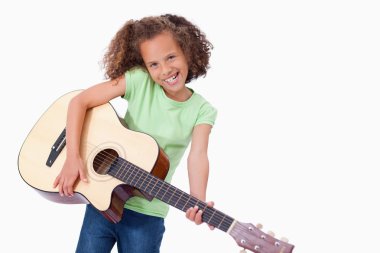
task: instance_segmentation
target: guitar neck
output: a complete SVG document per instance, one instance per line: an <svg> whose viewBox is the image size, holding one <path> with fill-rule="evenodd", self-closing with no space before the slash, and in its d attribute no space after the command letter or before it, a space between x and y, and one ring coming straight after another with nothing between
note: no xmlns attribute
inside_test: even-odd
<svg viewBox="0 0 380 253"><path fill-rule="evenodd" d="M202 220L206 223L225 232L229 230L233 223L234 219L212 207L210 207L204 202L192 196L170 184L127 161L120 157L116 158L108 172L108 174L122 181L131 186L135 187L141 191L145 192L154 197L184 212L185 212L191 207L197 206L203 211Z"/></svg>
<svg viewBox="0 0 380 253"><path fill-rule="evenodd" d="M202 220L206 223L215 227L229 234L234 238L238 245L255 253L291 253L294 246L283 241L277 239L268 234L266 234L252 224L242 223L223 213L212 207L210 207L204 202L188 194L159 178L151 174L135 165L120 157L114 157L111 165L107 173L131 186L132 186L184 212L185 212L191 207L198 206L203 211Z"/></svg>

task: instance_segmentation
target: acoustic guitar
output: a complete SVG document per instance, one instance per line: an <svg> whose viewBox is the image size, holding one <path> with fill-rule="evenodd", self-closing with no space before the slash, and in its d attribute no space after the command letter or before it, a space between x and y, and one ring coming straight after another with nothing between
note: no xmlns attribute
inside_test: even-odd
<svg viewBox="0 0 380 253"><path fill-rule="evenodd" d="M123 123L110 103L95 107L87 111L83 128L80 151L86 167L88 182L84 183L78 180L74 187L75 192L73 197L60 196L57 188L53 188L53 182L61 170L65 161L66 151L66 134L65 129L67 112L69 101L81 91L77 90L66 94L56 100L40 118L29 133L21 148L18 159L18 166L20 174L23 180L48 200L60 203L73 204L86 204L90 203L95 207L110 221L116 223L120 221L123 211L124 202L133 196L137 195L151 200L156 198L184 212L189 208L196 205L203 211L202 220L206 223L228 234L234 238L238 245L255 253L291 253L294 246L283 240L279 240L269 233L262 232L259 225L240 222L183 191L164 181L169 167L169 160L154 138L145 133L129 130Z"/></svg>

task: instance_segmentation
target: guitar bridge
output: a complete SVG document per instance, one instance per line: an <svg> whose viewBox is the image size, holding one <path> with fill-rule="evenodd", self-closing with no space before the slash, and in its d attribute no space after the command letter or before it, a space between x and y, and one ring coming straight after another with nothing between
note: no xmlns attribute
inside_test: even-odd
<svg viewBox="0 0 380 253"><path fill-rule="evenodd" d="M51 151L48 158L46 162L47 167L51 167L66 144L66 129L63 129L63 130L51 148Z"/></svg>

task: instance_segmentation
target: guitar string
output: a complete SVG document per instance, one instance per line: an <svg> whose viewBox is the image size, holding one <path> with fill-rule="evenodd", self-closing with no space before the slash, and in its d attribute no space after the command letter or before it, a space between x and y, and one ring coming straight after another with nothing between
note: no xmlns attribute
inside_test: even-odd
<svg viewBox="0 0 380 253"><path fill-rule="evenodd" d="M198 204L201 209L206 209L207 204L205 203L199 204L200 200L198 200L192 196L175 187L147 172L127 161L124 161L128 167L128 162L132 167L129 169L133 169L135 173L131 181L131 183L143 184L147 179L149 182L145 184L145 188L141 189L141 190L150 192L156 188L157 182L152 181L153 178L157 179L162 183L166 184L168 188L162 196L163 201L166 201L165 195L169 192L170 197L167 201L169 205L170 204L183 211L183 209L187 203L192 204L188 207L195 206L193 205ZM217 210L209 207L207 207L211 213L204 212L204 221L208 221L208 223L213 223L212 225L221 229L227 231L233 221L233 219ZM107 156L100 153L99 155L105 156L105 159L109 160L109 164L118 158L112 154ZM184 203L182 196L187 194L190 199ZM182 202L183 207L181 209L177 204ZM174 199L175 204L171 204L170 199ZM156 196L159 195L162 185L158 191ZM118 176L117 175L120 171L119 169L114 176ZM148 190L150 186L151 190ZM174 192L172 191L174 187Z"/></svg>
<svg viewBox="0 0 380 253"><path fill-rule="evenodd" d="M87 142L88 145L95 147L96 151L102 150L94 157L93 164L100 166L104 161L108 162L110 168L113 164L118 165L119 168L129 164L131 165L130 169L132 169L135 174L131 180L131 183L143 183L149 178L148 186L145 187L146 190L150 185L153 178L157 180L168 187L167 191L174 189L174 194L173 192L170 194L177 195L177 189L181 192L181 195L175 197L181 198L183 194L189 195L190 199L187 202L191 200L196 201L196 203L201 202L205 207L205 212L201 215L206 217L202 220L210 219L209 223L213 217L218 217L221 219L218 225L215 225L215 227L220 229L226 233L230 228L233 223L234 219L231 217L212 207L208 207L206 203L192 196L175 187L163 180L151 174L119 156L115 156L106 150L102 149L91 143ZM212 214L207 214L206 210L210 210L213 209L214 213ZM103 157L104 160L96 161L96 157ZM238 222L235 224L240 225L236 229L240 230L242 224ZM142 182L139 181L144 175L145 177ZM153 186L152 191L157 183L157 181ZM123 159L120 163L118 158ZM134 181L137 176L138 178L136 182ZM161 187L157 192L159 194ZM228 220L224 220L226 217ZM183 206L185 207L187 203ZM165 196L166 192L165 193L163 196ZM235 231L235 225L234 228Z"/></svg>
<svg viewBox="0 0 380 253"><path fill-rule="evenodd" d="M204 207L193 197L187 194L189 199L185 202L182 197L185 193L160 179L158 182L165 183L168 187L165 192L162 196L162 201L166 202L183 211L187 203L191 204L187 207L193 206L198 203L201 208L206 208L205 202L203 205ZM151 193L153 189L154 191L157 184L154 180L154 176L148 173L140 168L136 168L133 164L129 163L132 167L129 169L133 169L134 174L131 180L132 185L137 183L138 184L142 184L149 179L149 182L144 185L140 189L147 192ZM232 217L224 222L222 222L226 217L222 215L222 217L218 216L217 210L214 210L214 213L210 216L206 211L204 217L204 221L213 225L214 225L222 230L227 231L233 221ZM112 160L119 158L112 155L105 158L111 157ZM157 192L156 197L160 194L162 184L160 188ZM114 176L116 176L121 170L117 170ZM168 199L164 197L169 194L170 198ZM175 204L170 202L172 198L175 202ZM177 204L182 202L182 208ZM128 161L124 164L128 166ZM179 195L178 195L177 191L180 191ZM215 219L211 216L215 215ZM174 187L174 193L172 192ZM124 178L127 174L122 177Z"/></svg>
<svg viewBox="0 0 380 253"><path fill-rule="evenodd" d="M189 196L191 201L201 202L205 205L205 209L213 209L214 213L210 214L206 212L203 213L202 217L204 221L209 219L208 223L211 223L214 216L217 217L219 216L218 224L211 224L225 232L227 232L230 228L233 223L234 219L218 210L217 210L212 207L208 207L207 204L201 201L177 188L171 185L162 179L158 178L151 174L119 156L116 156L110 153L106 150L103 150L103 152L99 152L97 156L95 156L93 164L100 165L103 161L97 161L96 157L103 157L104 161L111 166L113 165L111 164L120 165L116 167L121 167L124 165L128 166L128 164L132 166L128 169L132 169L135 174L131 180L131 183L138 183L142 184L145 180L149 180L148 184L145 188L145 190L149 188L149 186L152 186L151 190L149 190L150 192L155 189L157 182L152 185L151 184L152 179L157 180L167 186L170 191L174 187L174 192L172 197L175 196L180 199L184 193ZM123 160L121 162L117 161L119 157ZM88 142L88 144L93 146L99 149L94 145ZM176 195L178 190L182 194ZM119 172L119 169L115 174L116 176ZM141 177L143 180L144 181L140 182ZM236 227L237 230L242 228ZM158 189L157 193L161 192ZM226 216L229 219L225 220ZM134 180L138 177L137 181ZM187 206L185 204L183 207ZM175 204L174 206L178 208ZM193 204L189 206L194 206ZM180 209L183 211L183 209L179 208ZM116 159L116 163L114 162ZM240 224L239 222L236 224ZM142 177L145 176L145 178ZM272 239L275 240L275 238Z"/></svg>
<svg viewBox="0 0 380 253"><path fill-rule="evenodd" d="M146 183L149 185L144 188L147 190L151 184L152 179L157 180L162 183L167 185L171 191L171 187L175 188L173 194L176 194L176 188L159 178L158 178L121 157L113 155L106 151L98 153L100 154L95 157L94 162L95 163L96 157L102 156L106 162L110 162L107 164L111 164L110 167L114 164L120 165L121 163L121 167L130 165L129 169L131 169L136 172L131 180L132 183L144 183L146 180L150 180ZM233 223L234 219L211 207L215 211L211 216L204 212L202 217L205 216L203 220L209 219L208 223L225 232L227 232L230 228ZM217 224L211 224L213 216L214 214L216 218L219 214L220 219L219 219ZM246 229L243 225L238 222L235 224L239 224L239 226L233 228L239 230ZM193 197L194 196L189 195L190 199L200 201ZM153 185L152 190L156 187L157 182ZM206 203L202 202L206 207L204 208L209 208ZM121 158L122 160L120 163L117 158ZM227 216L230 220L224 220ZM118 169L115 175L119 173ZM136 177L138 181L134 181ZM156 192L158 193L161 191L159 190ZM181 198L181 194L179 197ZM180 189L177 190L181 191Z"/></svg>
<svg viewBox="0 0 380 253"><path fill-rule="evenodd" d="M132 169L137 171L137 175L133 176L131 183L135 183L142 184L145 180L150 179L145 189L152 188L150 191L154 190L154 188L157 183L157 181L152 187L151 183L152 179L148 177L153 177L154 178L163 184L166 185L167 189L163 196L163 197L168 194L172 194L168 201L170 205L170 199L174 198L176 200L176 204L181 200L183 195L188 195L190 199L186 201L183 207L186 207L186 204L192 204L188 206L190 207L197 204L200 209L204 210L203 214L204 220L210 220L207 222L212 222L212 219L220 221L217 227L221 229L221 227L224 223L224 222L228 223L226 230L226 232L234 219L231 217L214 208L210 207L204 202L200 200L177 188L163 180L151 174L135 165L124 159L121 157L119 157L125 161L117 162L114 164L119 167L127 163L131 164L133 167ZM119 156L115 156L106 150L102 150L95 145L87 142L88 145L94 147L99 150L101 150L104 152L100 152L94 157L102 156L111 166L114 162L114 160L118 160ZM97 159L94 159L94 164L100 166L101 164L95 161ZM140 180L145 173L145 177L141 183ZM183 211L183 209L175 205L175 207ZM157 192L158 195L162 187L162 185ZM208 209L211 213L206 212ZM136 177L138 178L136 182ZM225 221L226 217L228 219ZM144 191L143 189L140 190Z"/></svg>

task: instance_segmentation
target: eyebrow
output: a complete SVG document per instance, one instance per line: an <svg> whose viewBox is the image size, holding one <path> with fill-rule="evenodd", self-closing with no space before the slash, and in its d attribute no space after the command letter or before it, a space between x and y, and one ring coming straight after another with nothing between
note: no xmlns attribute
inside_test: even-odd
<svg viewBox="0 0 380 253"><path fill-rule="evenodd" d="M151 62L147 62L144 64L149 65L153 63L156 63L158 61L149 61Z"/></svg>

